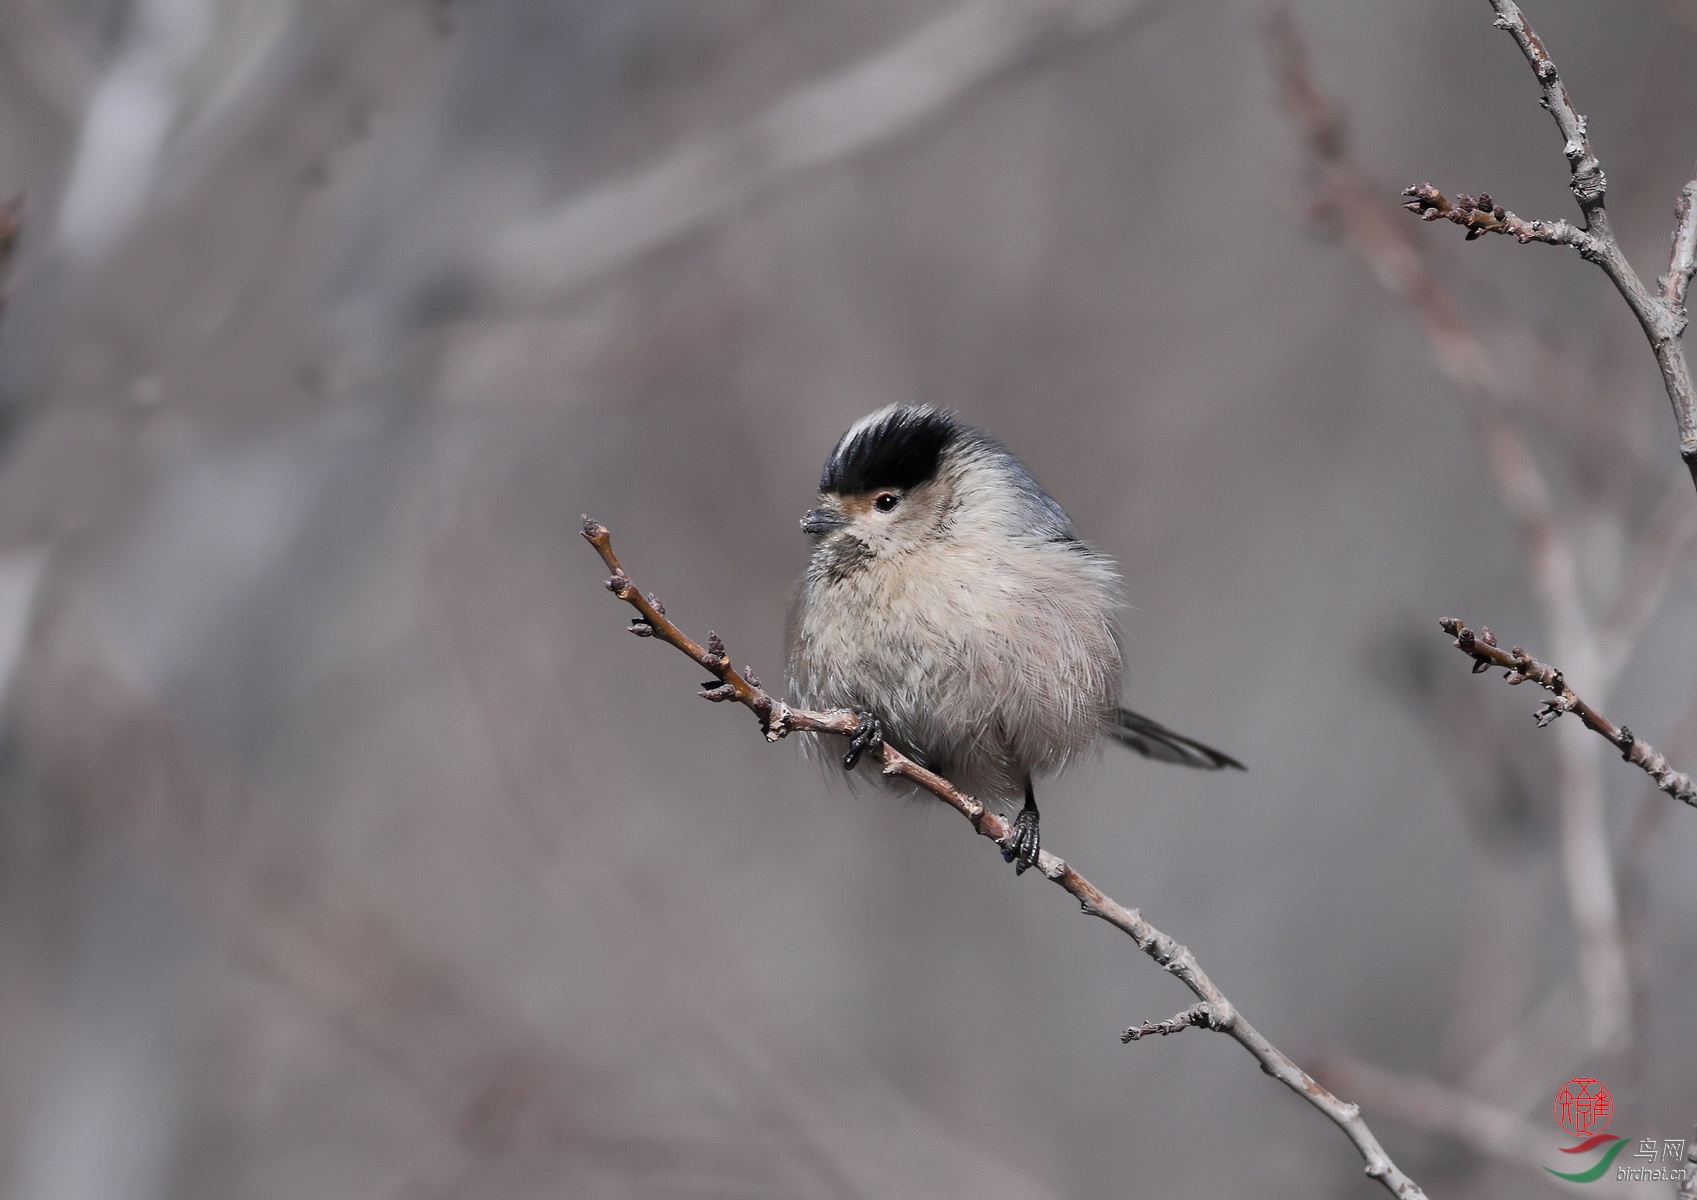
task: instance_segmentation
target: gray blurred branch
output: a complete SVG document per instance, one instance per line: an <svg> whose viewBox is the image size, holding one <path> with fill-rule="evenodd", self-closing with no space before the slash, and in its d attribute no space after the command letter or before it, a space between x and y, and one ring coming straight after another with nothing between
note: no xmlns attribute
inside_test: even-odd
<svg viewBox="0 0 1697 1200"><path fill-rule="evenodd" d="M502 230L487 245L473 268L481 293L498 308L521 307L560 299L707 225L800 174L846 159L914 132L981 85L1046 49L1082 42L1110 30L1149 5L1152 0L967 0L888 48L829 77L796 90L741 126L681 147L646 168L591 189L540 217Z"/></svg>
<svg viewBox="0 0 1697 1200"><path fill-rule="evenodd" d="M1458 619L1445 619L1439 624L1456 639L1455 646L1475 660L1476 674L1492 665L1503 667L1511 685L1532 680L1555 695L1556 699L1546 702L1535 718L1542 728L1568 712L1576 714L1585 725L1623 752L1623 758L1651 776L1658 789L1690 805L1697 806L1697 786L1687 774L1675 770L1663 755L1624 726L1618 726L1579 697L1568 683L1560 670L1527 654L1518 646L1504 652L1487 628L1476 634Z"/></svg>
<svg viewBox="0 0 1697 1200"><path fill-rule="evenodd" d="M13 0L0 7L0 55L13 79L23 84L55 121L73 123L80 118L98 76L93 49L67 31L64 6L54 7L40 0Z"/></svg>
<svg viewBox="0 0 1697 1200"><path fill-rule="evenodd" d="M1692 543L1697 540L1697 509L1690 504L1681 479L1672 479L1661 503L1642 534L1623 573L1621 588L1604 619L1599 633L1606 667L1610 674L1618 672L1635 646L1646 624L1661 604L1678 568L1685 562Z"/></svg>
<svg viewBox="0 0 1697 1200"><path fill-rule="evenodd" d="M1479 335L1381 199L1382 192L1351 155L1343 115L1315 83L1307 49L1286 8L1275 7L1266 26L1272 62L1285 106L1304 138L1316 176L1313 211L1317 221L1338 232L1388 290L1410 302L1424 326L1433 360L1467 401L1480 425L1482 445L1501 503L1514 518L1527 559L1528 578L1552 642L1571 675L1602 700L1627 656L1617 642L1607 654L1583 603L1575 545L1556 518L1549 486L1523 430L1506 414L1515 398L1506 373L1493 360ZM1579 943L1579 973L1585 989L1592 1046L1602 1048L1630 1038L1630 982L1613 867L1608 854L1600 766L1594 743L1560 730L1557 758L1562 863Z"/></svg>
<svg viewBox="0 0 1697 1200"><path fill-rule="evenodd" d="M1143 951L1192 991L1202 1002L1153 1032L1169 1032L1191 1024L1230 1034L1271 1075L1314 1106L1342 1129L1365 1159L1365 1173L1402 1200L1424 1199L1422 1189L1396 1166L1360 1115L1360 1106L1342 1100L1321 1085L1245 1020L1205 972L1189 949L1146 922L1137 909L1121 906L1054 854L1042 850L1037 865L1042 874L1078 900L1083 911L1123 931ZM707 647L699 645L665 616L663 605L637 588L612 551L609 529L585 516L582 532L611 572L607 588L639 612L629 628L636 636L657 638L677 648L720 681L699 694L715 702L734 700L757 714L768 741L775 741L792 731L824 732L853 737L861 722L856 714L847 710L821 712L793 709L763 690L750 670L735 671L720 638L710 632ZM882 742L875 749L886 774L900 776L925 789L965 816L980 835L1002 846L1012 834L1010 823L939 776Z"/></svg>
<svg viewBox="0 0 1697 1200"><path fill-rule="evenodd" d="M1586 1185L1574 1184L1555 1178L1544 1169L1551 1141L1517 1113L1480 1100L1460 1090L1429 1079L1397 1073L1346 1055L1339 1055L1316 1064L1316 1073L1333 1085L1362 1097L1364 1106L1395 1117L1415 1127L1450 1137L1482 1155L1526 1168L1547 1184L1581 1195L1631 1194L1631 1189L1615 1187L1613 1179Z"/></svg>
<svg viewBox="0 0 1697 1200"><path fill-rule="evenodd" d="M1564 221L1525 221L1483 197L1461 196L1453 207L1431 184L1408 189L1408 208L1427 221L1445 217L1468 228L1469 241L1486 231L1509 234L1524 242L1533 240L1574 246L1584 258L1602 267L1636 316L1655 354L1678 426L1681 455L1697 484L1697 394L1681 338L1687 325L1685 299L1697 258L1697 178L1685 185L1678 200L1669 267L1654 292L1645 285L1628 260L1615 235L1604 203L1607 183L1601 164L1589 145L1586 119L1576 111L1558 69L1514 0L1488 0L1497 14L1495 25L1511 34L1542 86L1542 106L1552 114L1564 139L1563 151L1571 171L1570 186L1587 224L1583 231Z"/></svg>
<svg viewBox="0 0 1697 1200"><path fill-rule="evenodd" d="M24 199L20 196L0 205L0 310L3 310L9 298L9 286L17 255L18 246L23 230L23 215Z"/></svg>
<svg viewBox="0 0 1697 1200"><path fill-rule="evenodd" d="M972 1157L890 1090L856 1096L855 1084L816 1078L795 1086L784 1070L725 1045L715 1061L714 1104L685 1120L654 1105L616 1062L587 1058L486 984L483 975L424 943L331 857L255 814L258 798L245 781L206 765L160 705L120 677L91 627L74 613L51 622L26 671L19 739L56 799L155 856L171 878L216 913L242 963L318 1024L402 1083L443 1135L389 1196L468 1197L549 1195L519 1186L526 1179L572 1180L574 1195L685 1194L858 1197L937 1194L941 1175L950 1196L1036 1200L1047 1195L1001 1167ZM0 566L39 584L40 557L34 563L0 562ZM882 1172L868 1177L856 1169L875 1145ZM596 1185L611 1178L622 1182L616 1194Z"/></svg>

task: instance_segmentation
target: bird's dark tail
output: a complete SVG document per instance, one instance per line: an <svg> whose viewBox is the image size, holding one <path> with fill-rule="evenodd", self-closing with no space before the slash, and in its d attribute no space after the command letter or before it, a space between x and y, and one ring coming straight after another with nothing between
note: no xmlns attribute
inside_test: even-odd
<svg viewBox="0 0 1697 1200"><path fill-rule="evenodd" d="M1151 719L1135 712L1122 708L1117 711L1117 722L1107 728L1107 733L1121 744L1148 758L1206 770L1217 770L1228 767L1246 771L1243 764L1230 756L1171 730Z"/></svg>

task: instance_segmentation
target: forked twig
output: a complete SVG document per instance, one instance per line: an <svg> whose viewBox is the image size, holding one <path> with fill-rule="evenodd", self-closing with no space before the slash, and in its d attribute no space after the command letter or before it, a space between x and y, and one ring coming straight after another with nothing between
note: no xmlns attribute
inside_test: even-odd
<svg viewBox="0 0 1697 1200"><path fill-rule="evenodd" d="M1697 484L1697 393L1681 338L1687 325L1686 298L1697 261L1697 177L1684 186L1676 202L1676 219L1668 268L1654 289L1647 287L1625 255L1614 232L1605 204L1607 181L1601 165L1588 140L1586 118L1579 114L1549 53L1514 0L1488 0L1496 15L1494 25L1512 36L1538 80L1542 91L1541 104L1552 115L1564 139L1563 152L1570 169L1570 187L1586 221L1583 230L1565 221L1525 221L1482 194L1477 198L1461 194L1453 204L1429 183L1406 189L1407 208L1426 220L1447 219L1466 227L1469 241L1486 232L1507 234L1522 242L1535 241L1571 246L1604 270L1638 320L1654 352L1677 423L1682 457Z"/></svg>
<svg viewBox="0 0 1697 1200"><path fill-rule="evenodd" d="M1203 970L1190 950L1145 921L1138 910L1115 902L1056 855L1041 850L1037 865L1042 874L1077 899L1083 911L1125 932L1141 950L1177 978L1202 1002L1172 1020L1227 1033L1250 1053L1266 1072L1294 1091L1341 1128L1363 1156L1366 1174L1402 1200L1424 1200L1424 1193L1389 1157L1361 1116L1359 1106L1340 1099L1317 1082L1245 1020ZM663 605L637 588L613 552L608 528L585 516L582 531L610 571L607 588L639 612L629 629L638 636L659 638L678 649L715 677L699 694L713 702L735 701L755 713L769 742L796 731L854 735L860 723L857 714L847 710L816 712L792 708L763 690L751 670L736 671L718 635L710 633L705 648L684 633L666 616ZM929 791L967 818L980 835L1002 845L1009 840L1011 824L944 778L883 743L874 750L885 774L900 776Z"/></svg>

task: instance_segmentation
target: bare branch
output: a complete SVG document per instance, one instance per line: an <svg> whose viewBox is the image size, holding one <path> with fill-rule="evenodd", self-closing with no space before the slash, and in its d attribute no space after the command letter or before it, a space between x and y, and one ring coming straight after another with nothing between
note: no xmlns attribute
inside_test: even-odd
<svg viewBox="0 0 1697 1200"><path fill-rule="evenodd" d="M1266 1072L1302 1097L1342 1129L1363 1156L1366 1174L1402 1200L1425 1199L1422 1190L1394 1164L1360 1115L1359 1106L1340 1099L1317 1082L1245 1020L1204 971L1190 950L1145 921L1138 910L1111 899L1056 855L1041 850L1037 865L1042 874L1078 900L1083 911L1127 933L1138 947L1193 992L1202 1003L1173 1020L1195 1014L1186 1024L1206 1023L1207 1027L1228 1034L1252 1055ZM737 673L716 634L704 649L665 616L663 606L637 588L612 551L609 529L585 516L582 531L611 572L608 589L639 611L630 628L638 636L660 638L712 673L719 683L700 692L704 698L718 702L734 700L756 713L770 742L794 730L854 735L860 719L848 710L817 712L794 709L766 693L747 670ZM876 750L885 774L901 776L932 793L967 818L979 834L1001 845L1011 838L1010 823L936 773L931 772L885 743Z"/></svg>
<svg viewBox="0 0 1697 1200"><path fill-rule="evenodd" d="M1569 163L1571 174L1570 186L1583 212L1589 217L1602 207L1606 190L1606 179L1600 163L1589 146L1586 119L1575 110L1565 85L1541 40L1531 28L1514 0L1488 0L1498 15L1494 26L1511 34L1543 87L1542 106L1551 113L1564 139L1563 152Z"/></svg>
<svg viewBox="0 0 1697 1200"><path fill-rule="evenodd" d="M1439 622L1442 628L1456 638L1456 647L1475 659L1475 673L1495 665L1505 668L1511 685L1531 680L1557 696L1536 713L1537 725L1545 727L1567 712L1573 712L1587 726L1622 751L1623 758L1644 770L1662 791L1697 807L1697 786L1687 774L1675 770L1660 753L1624 726L1618 726L1581 699L1569 686L1559 669L1533 658L1517 646L1510 651L1503 651L1487 628L1476 634L1458 619L1446 618Z"/></svg>
<svg viewBox="0 0 1697 1200"><path fill-rule="evenodd" d="M1514 0L1488 0L1497 15L1494 24L1512 35L1539 81L1543 94L1541 104L1552 114L1564 139L1563 151L1571 171L1570 186L1587 224L1582 231L1565 222L1526 222L1494 204L1464 208L1460 201L1453 207L1430 184L1408 189L1404 194L1413 197L1407 207L1429 221L1444 217L1467 228L1469 241L1483 232L1507 233L1521 240L1572 246L1605 271L1639 321L1655 355L1678 427L1682 457L1697 484L1697 394L1681 338L1687 323L1683 300L1697 256L1697 237L1692 210L1697 180L1687 184L1679 198L1670 267L1656 292L1647 288L1624 254L1605 209L1606 177L1588 141L1586 120L1576 109L1552 59Z"/></svg>
<svg viewBox="0 0 1697 1200"><path fill-rule="evenodd" d="M474 268L493 303L504 307L543 303L569 295L706 226L792 178L890 142L917 129L982 84L1042 50L1100 35L1149 5L1150 0L966 0L880 53L794 92L742 125L684 146L642 170L587 191L544 215L500 232Z"/></svg>
<svg viewBox="0 0 1697 1200"><path fill-rule="evenodd" d="M1122 1045L1147 1037L1156 1035L1165 1036L1178 1032L1184 1028L1210 1025L1211 1017L1207 1004L1200 1002L1162 1022L1146 1022L1127 1029L1121 1036Z"/></svg>

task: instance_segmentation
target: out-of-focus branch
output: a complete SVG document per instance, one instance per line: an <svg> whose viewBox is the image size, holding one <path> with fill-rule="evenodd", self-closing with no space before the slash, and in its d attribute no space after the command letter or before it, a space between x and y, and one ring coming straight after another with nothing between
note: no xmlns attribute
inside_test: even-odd
<svg viewBox="0 0 1697 1200"><path fill-rule="evenodd" d="M1657 611L1674 576L1697 537L1697 511L1690 503L1681 481L1675 479L1638 540L1614 602L1599 630L1605 677L1614 677L1620 670L1649 620Z"/></svg>
<svg viewBox="0 0 1697 1200"><path fill-rule="evenodd" d="M1173 1029L1191 1023L1229 1034L1257 1060L1262 1070L1290 1088L1340 1127L1364 1157L1366 1174L1402 1200L1425 1197L1420 1188L1395 1165L1361 1117L1358 1105L1344 1101L1322 1086L1248 1022L1206 974L1191 951L1144 920L1139 911L1111 899L1056 855L1042 850L1037 865L1042 874L1077 899L1086 914L1102 920L1130 936L1136 946L1182 982L1202 1003L1172 1019ZM774 741L792 731L827 732L852 737L861 722L851 711L814 712L794 709L765 692L748 668L739 673L732 667L722 641L711 633L704 649L667 618L657 598L642 595L614 554L608 529L585 516L582 532L611 572L607 588L638 611L629 631L641 637L656 637L680 650L717 679L718 685L704 687L700 695L715 702L733 700L754 711L768 740ZM900 776L927 790L965 816L979 834L1003 846L1013 832L1007 821L939 775L924 768L885 743L875 749L886 774Z"/></svg>
<svg viewBox="0 0 1697 1200"><path fill-rule="evenodd" d="M1687 774L1675 770L1663 755L1624 726L1618 726L1575 694L1559 669L1532 657L1516 645L1511 651L1503 651L1487 628L1477 634L1457 619L1447 618L1439 622L1444 630L1456 638L1455 646L1474 659L1476 673L1494 665L1504 667L1511 685L1533 680L1557 697L1546 702L1536 715L1538 726L1545 727L1567 712L1575 713L1583 723L1621 751L1624 759L1643 769L1663 792L1697 807L1697 786Z"/></svg>
<svg viewBox="0 0 1697 1200"><path fill-rule="evenodd" d="M98 79L98 47L91 38L78 37L63 5L50 5L42 0L15 0L0 6L0 58L9 92L22 94L56 125L72 125L83 116L88 97Z"/></svg>
<svg viewBox="0 0 1697 1200"><path fill-rule="evenodd" d="M409 1084L473 1160L487 1162L510 1153L552 1154L551 1166L592 1146L612 1147L622 1133L597 1117L591 1071L571 1061L492 997L482 996L471 977L407 944L397 927L323 857L287 835L232 816L253 808L245 784L197 762L165 713L121 681L86 624L74 617L53 627L21 697L21 741L55 794L104 828L124 829L136 845L159 853L179 883L200 893L229 924L244 960L280 983L314 1015Z"/></svg>
<svg viewBox="0 0 1697 1200"><path fill-rule="evenodd" d="M1607 184L1601 165L1589 144L1586 119L1576 111L1558 69L1514 0L1488 0L1497 15L1494 24L1512 35L1538 80L1543 93L1541 103L1555 120L1564 139L1563 152L1571 169L1570 187L1587 222L1583 231L1563 221L1525 221L1483 197L1460 196L1454 207L1430 184L1408 189L1408 208L1429 220L1445 217L1467 228L1469 241L1483 232L1505 232L1524 242L1533 240L1574 246L1583 257L1603 268L1639 321L1658 362L1678 426L1681 454L1697 485L1697 394L1681 338L1687 323L1684 300L1697 256L1697 220L1692 211L1697 194L1697 178L1686 185L1679 197L1670 266L1655 292L1647 287L1627 259L1615 235L1604 203Z"/></svg>
<svg viewBox="0 0 1697 1200"><path fill-rule="evenodd" d="M1364 1106L1430 1132L1442 1134L1485 1156L1527 1168L1546 1183L1583 1195L1622 1194L1629 1190L1611 1187L1613 1180L1581 1185L1554 1178L1544 1169L1551 1152L1551 1139L1514 1112L1479 1099L1463 1091L1429 1079L1403 1075L1342 1054L1314 1064L1316 1073L1334 1086L1361 1097Z"/></svg>
<svg viewBox="0 0 1697 1200"><path fill-rule="evenodd" d="M15 263L23 228L23 197L20 196L0 205L0 310L4 309L10 297L9 286L11 274Z"/></svg>
<svg viewBox="0 0 1697 1200"><path fill-rule="evenodd" d="M1491 1157L1538 1166L1536 1159L1542 1147L1530 1125L1518 1115L1433 1080L1406 1076L1347 1055L1335 1055L1315 1063L1316 1074L1362 1098L1362 1104L1424 1129L1451 1135L1474 1149Z"/></svg>
<svg viewBox="0 0 1697 1200"><path fill-rule="evenodd" d="M314 1020L407 1086L442 1131L427 1164L393 1196L508 1195L510 1179L613 1178L640 1194L828 1195L849 1200L868 1194L841 1176L846 1138L871 1143L854 1116L840 1117L829 1138L810 1133L791 1118L802 1105L765 1071L718 1072L713 1115L703 1122L658 1119L607 1063L590 1063L484 987L476 974L419 942L355 880L313 847L264 822L248 784L211 767L192 751L163 708L120 678L87 625L61 617L51 625L21 688L20 744L53 796L105 831L120 831L229 929L231 949ZM1035 1197L1036 1191L996 1189L994 1168L955 1187L951 1195Z"/></svg>
<svg viewBox="0 0 1697 1200"><path fill-rule="evenodd" d="M1673 809L1654 792L1647 789L1619 849L1618 862L1624 933L1633 970L1635 1024L1642 1028L1648 1009L1651 958L1648 943L1651 886L1649 858L1658 837L1667 824ZM1697 689L1693 690L1682 711L1662 736L1668 753L1685 758L1697 747ZM1641 1087L1649 1065L1647 1047L1639 1042L1625 1061L1632 1087Z"/></svg>
<svg viewBox="0 0 1697 1200"><path fill-rule="evenodd" d="M1315 83L1307 49L1286 7L1272 9L1266 27L1273 68L1285 106L1303 133L1317 176L1313 205L1314 217L1339 233L1387 289L1410 302L1424 326L1433 360L1473 409L1481 428L1481 442L1502 504L1515 519L1528 562L1529 577L1552 638L1573 672L1591 687L1603 684L1604 660L1583 605L1574 547L1555 519L1549 488L1523 433L1506 414L1512 394L1477 333L1380 198L1381 192L1350 154L1343 115ZM1579 936L1580 975L1586 991L1591 1041L1596 1048L1611 1045L1630 1032L1630 984L1595 756L1581 743L1562 738L1558 745L1561 850L1569 902Z"/></svg>
<svg viewBox="0 0 1697 1200"><path fill-rule="evenodd" d="M1526 555L1529 579L1551 636L1570 663L1570 671L1595 688L1608 685L1602 677L1601 652L1583 601L1578 560L1572 541L1556 521L1554 502L1545 478L1520 427L1499 415L1494 415L1482 425L1482 445L1505 508L1515 520Z"/></svg>
<svg viewBox="0 0 1697 1200"><path fill-rule="evenodd" d="M1471 323L1466 320L1416 248L1390 218L1377 196L1378 189L1350 154L1343 115L1315 83L1307 49L1287 9L1274 7L1267 22L1268 40L1284 106L1298 124L1319 175L1313 204L1316 219L1338 230L1388 290L1411 303L1424 326L1434 362L1470 404L1482 426L1482 444L1502 503L1515 518L1528 555L1533 582L1547 618L1572 636L1586 627L1572 548L1554 520L1548 486L1522 433L1505 416L1511 392Z"/></svg>
<svg viewBox="0 0 1697 1200"><path fill-rule="evenodd" d="M832 76L796 90L741 126L684 146L646 168L587 191L550 212L497 233L472 268L482 294L497 307L521 307L560 299L707 225L800 174L844 160L913 132L981 85L1040 52L1101 35L1150 5L1151 0L967 0L888 48Z"/></svg>

